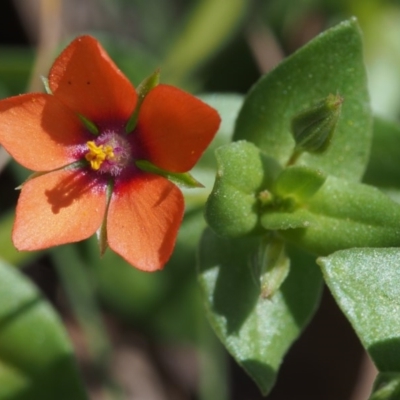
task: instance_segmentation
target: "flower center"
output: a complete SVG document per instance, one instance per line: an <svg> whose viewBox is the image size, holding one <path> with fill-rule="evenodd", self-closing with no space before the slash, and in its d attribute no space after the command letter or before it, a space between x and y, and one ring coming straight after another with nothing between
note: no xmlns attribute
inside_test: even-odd
<svg viewBox="0 0 400 400"><path fill-rule="evenodd" d="M112 146L106 145L99 145L98 147L94 141L87 141L87 145L89 149L85 156L86 160L90 162L91 168L94 170L99 170L101 166L105 160L111 160L115 157Z"/></svg>
<svg viewBox="0 0 400 400"><path fill-rule="evenodd" d="M114 176L119 175L122 171L132 160L132 150L130 144L126 138L114 131L106 131L99 136L95 141L88 141L86 144L88 149L85 154L85 158L89 163L92 170L102 173L108 173Z"/></svg>

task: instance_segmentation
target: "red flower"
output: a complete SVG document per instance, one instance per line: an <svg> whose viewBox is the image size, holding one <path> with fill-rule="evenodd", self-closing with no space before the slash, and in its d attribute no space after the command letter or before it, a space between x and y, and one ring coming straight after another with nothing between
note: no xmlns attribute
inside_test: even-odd
<svg viewBox="0 0 400 400"><path fill-rule="evenodd" d="M163 170L173 173L184 173L192 168L216 133L220 120L216 111L196 98L176 88L161 84L151 89L143 99L139 98L133 86L115 65L98 42L93 37L83 36L73 41L56 60L50 71L48 84L52 94L25 94L0 101L0 142L19 163L31 170L45 173L37 174L23 185L18 202L12 241L18 250L36 250L85 239L98 232L102 249L107 245L137 268L148 271L161 269L171 255L184 210L183 196L178 188L163 176L143 171L137 166L136 161L145 160ZM134 112L139 111L137 121L132 131L127 131L127 124ZM94 123L92 129L87 121Z"/></svg>

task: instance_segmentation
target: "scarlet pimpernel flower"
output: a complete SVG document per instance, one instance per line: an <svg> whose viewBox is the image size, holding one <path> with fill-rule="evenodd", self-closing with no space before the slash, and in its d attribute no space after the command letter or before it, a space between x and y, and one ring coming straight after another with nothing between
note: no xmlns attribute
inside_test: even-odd
<svg viewBox="0 0 400 400"><path fill-rule="evenodd" d="M184 205L182 192L167 177L187 179L186 172L193 167L216 133L221 121L216 111L195 97L175 87L157 83L157 72L136 90L108 56L97 40L89 36L82 36L74 40L57 58L50 70L48 81L49 93L25 94L0 101L0 144L23 166L36 172L21 187L12 236L14 245L20 250L37 250L85 239L97 232L102 253L108 246L137 268L148 271L161 269L171 255L183 215Z"/></svg>

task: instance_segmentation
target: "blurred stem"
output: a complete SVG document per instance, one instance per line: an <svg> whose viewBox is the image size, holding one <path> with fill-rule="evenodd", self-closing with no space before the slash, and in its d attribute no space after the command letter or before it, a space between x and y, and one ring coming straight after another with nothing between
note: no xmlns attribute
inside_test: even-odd
<svg viewBox="0 0 400 400"><path fill-rule="evenodd" d="M110 399L122 399L121 392L117 385L112 379L110 371L110 365L112 354L112 349L102 317L97 303L94 289L89 274L76 249L71 245L58 247L50 252L56 266L59 277L74 314L84 334L89 355L91 361L95 371L104 385L105 398Z"/></svg>
<svg viewBox="0 0 400 400"><path fill-rule="evenodd" d="M222 45L226 43L236 30L242 20L243 21L249 4L248 0L198 0L196 5L186 23L186 27L183 30L178 39L169 50L168 55L163 64L162 71L163 76L169 83L177 85L184 81L199 65L203 63L215 53Z"/></svg>
<svg viewBox="0 0 400 400"><path fill-rule="evenodd" d="M40 92L43 88L41 77L41 75L46 74L54 57L54 51L60 41L61 31L61 0L39 0L39 22L38 43L36 51L36 56L27 90L29 92ZM6 152L2 151L1 156L0 172L10 160L10 156ZM24 4L18 1L16 4L20 9L24 8ZM27 8L28 12L31 10L32 4L29 4Z"/></svg>
<svg viewBox="0 0 400 400"><path fill-rule="evenodd" d="M47 75L47 72L54 58L54 52L60 42L61 34L61 15L62 5L61 0L40 0L39 9L39 28L38 37L37 54L30 81L29 88L29 92L42 91L43 89L41 75Z"/></svg>
<svg viewBox="0 0 400 400"><path fill-rule="evenodd" d="M200 361L200 375L199 396L199 400L228 400L229 397L227 364L228 360L226 352L222 345L210 327L208 322L204 316L204 313L199 313L199 325Z"/></svg>

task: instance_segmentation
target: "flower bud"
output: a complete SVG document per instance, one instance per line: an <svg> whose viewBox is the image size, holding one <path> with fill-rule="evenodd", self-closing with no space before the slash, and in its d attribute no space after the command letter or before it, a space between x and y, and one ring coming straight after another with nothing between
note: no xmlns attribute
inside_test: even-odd
<svg viewBox="0 0 400 400"><path fill-rule="evenodd" d="M343 98L339 95L331 94L313 106L294 117L291 125L292 133L296 142L295 153L305 152L316 153L321 153L325 151L329 145L339 119Z"/></svg>

